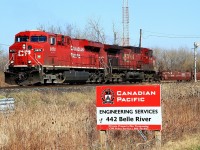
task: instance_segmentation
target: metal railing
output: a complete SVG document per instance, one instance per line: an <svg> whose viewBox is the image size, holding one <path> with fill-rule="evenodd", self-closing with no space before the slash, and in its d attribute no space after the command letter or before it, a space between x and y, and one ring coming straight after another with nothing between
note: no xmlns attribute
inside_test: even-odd
<svg viewBox="0 0 200 150"><path fill-rule="evenodd" d="M0 100L0 112L7 113L7 112L14 111L15 106L15 102L14 98L3 98L1 99Z"/></svg>

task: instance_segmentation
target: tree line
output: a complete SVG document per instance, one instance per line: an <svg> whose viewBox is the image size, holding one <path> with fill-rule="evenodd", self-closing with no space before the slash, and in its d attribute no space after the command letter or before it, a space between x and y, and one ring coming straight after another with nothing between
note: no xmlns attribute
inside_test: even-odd
<svg viewBox="0 0 200 150"><path fill-rule="evenodd" d="M154 56L156 57L156 67L158 71L193 71L194 69L194 50L184 47L180 47L182 48L175 49L173 48L169 49L153 48L154 52ZM197 71L199 70L200 72L200 53L197 53Z"/></svg>
<svg viewBox="0 0 200 150"><path fill-rule="evenodd" d="M5 67L6 67L6 65L8 62L8 53L4 50L2 50L4 49L0 47L0 71L3 72Z"/></svg>

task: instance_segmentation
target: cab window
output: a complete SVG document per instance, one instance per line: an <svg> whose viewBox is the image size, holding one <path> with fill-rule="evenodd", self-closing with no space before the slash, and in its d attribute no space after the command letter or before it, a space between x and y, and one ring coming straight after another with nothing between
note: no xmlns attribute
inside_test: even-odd
<svg viewBox="0 0 200 150"><path fill-rule="evenodd" d="M47 37L45 36L31 36L31 42L46 42L47 41Z"/></svg>
<svg viewBox="0 0 200 150"><path fill-rule="evenodd" d="M56 38L54 37L50 37L50 43L51 45L55 45L56 43Z"/></svg>
<svg viewBox="0 0 200 150"><path fill-rule="evenodd" d="M18 36L15 38L15 42L27 42L29 39L29 37L27 36Z"/></svg>

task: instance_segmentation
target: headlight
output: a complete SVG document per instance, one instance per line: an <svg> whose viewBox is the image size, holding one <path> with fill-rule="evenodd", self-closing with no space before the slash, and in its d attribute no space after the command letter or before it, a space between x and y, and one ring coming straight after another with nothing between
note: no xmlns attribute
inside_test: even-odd
<svg viewBox="0 0 200 150"><path fill-rule="evenodd" d="M9 50L10 53L15 53L15 50Z"/></svg>
<svg viewBox="0 0 200 150"><path fill-rule="evenodd" d="M15 61L11 60L10 63L13 64L14 62Z"/></svg>
<svg viewBox="0 0 200 150"><path fill-rule="evenodd" d="M43 50L41 49L34 49L35 52L41 52Z"/></svg>
<svg viewBox="0 0 200 150"><path fill-rule="evenodd" d="M23 44L22 47L22 49L26 49L26 44Z"/></svg>
<svg viewBox="0 0 200 150"><path fill-rule="evenodd" d="M31 64L31 61L29 59L28 64Z"/></svg>

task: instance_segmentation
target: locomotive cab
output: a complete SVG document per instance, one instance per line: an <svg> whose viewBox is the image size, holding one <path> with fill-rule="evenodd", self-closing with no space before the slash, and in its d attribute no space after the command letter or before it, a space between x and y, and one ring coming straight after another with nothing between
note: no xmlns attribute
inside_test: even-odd
<svg viewBox="0 0 200 150"><path fill-rule="evenodd" d="M42 35L38 36L34 35L35 36L22 36L18 35L15 39L15 43L9 48L10 64L12 66L17 66L21 67L25 66L34 67L43 63L42 57L44 49L43 43L47 42L47 37ZM42 44L42 45L40 44L41 42Z"/></svg>
<svg viewBox="0 0 200 150"><path fill-rule="evenodd" d="M33 84L37 82L40 77L39 73L41 65L44 63L43 57L45 52L45 48L48 47L48 36L45 32L41 31L25 31L19 33L15 35L15 39L14 44L12 44L9 48L9 60L7 68L8 68L5 72L5 82L11 84L22 84L25 80L27 83L25 84ZM30 77L34 76L34 78Z"/></svg>

